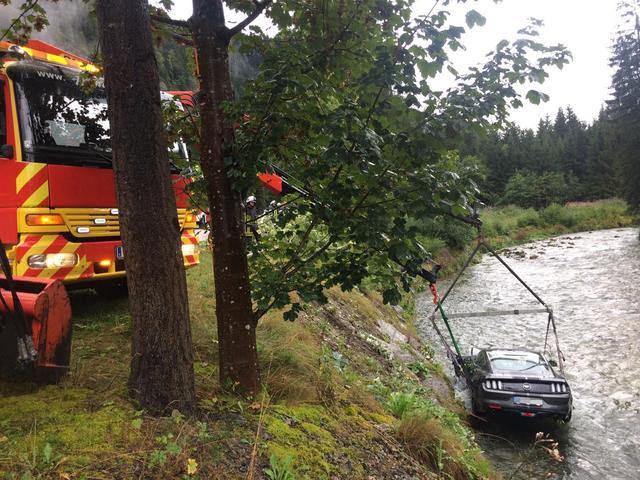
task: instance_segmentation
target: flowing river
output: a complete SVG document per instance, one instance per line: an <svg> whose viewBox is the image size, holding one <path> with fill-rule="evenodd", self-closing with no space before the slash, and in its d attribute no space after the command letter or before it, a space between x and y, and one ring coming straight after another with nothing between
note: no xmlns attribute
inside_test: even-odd
<svg viewBox="0 0 640 480"><path fill-rule="evenodd" d="M565 357L565 371L574 396L573 420L567 424L534 421L474 422L479 444L506 479L640 479L640 241L637 229L616 229L563 236L514 248L502 255L514 270L554 309L561 348ZM446 312L465 312L491 309L536 308L536 301L494 257L485 254L480 263L469 268L444 304ZM525 347L541 351L543 347L547 315L535 315L457 319L450 320L463 354L468 354L470 347ZM432 342L438 355L444 352L428 320L434 307L430 295L423 295L418 302L421 334ZM540 448L534 448L534 437L540 431L547 433L558 442L563 461L556 462ZM456 384L459 395L468 403L468 395L459 380ZM447 285L444 281L439 290L444 292Z"/></svg>

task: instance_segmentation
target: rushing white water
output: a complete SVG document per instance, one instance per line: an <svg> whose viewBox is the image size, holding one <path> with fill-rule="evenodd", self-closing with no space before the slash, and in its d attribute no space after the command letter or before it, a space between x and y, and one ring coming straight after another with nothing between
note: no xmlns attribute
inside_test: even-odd
<svg viewBox="0 0 640 480"><path fill-rule="evenodd" d="M555 310L561 347L566 359L565 370L574 395L573 420L568 424L510 421L488 425L477 421L478 441L497 467L508 479L514 471L514 479L546 478L569 479L640 479L640 241L637 229L616 229L603 231L573 234L513 248L506 262ZM445 303L446 312L481 311L489 307L498 309L535 307L536 301L495 258L485 255L481 262L468 270ZM536 315L463 319L452 320L453 329L459 339L463 355L472 347L526 347L542 351L547 318L545 314ZM531 448L537 431L549 432L559 443L559 449L565 460L559 463ZM430 295L423 295L418 304L422 334L442 352L428 320L433 307ZM438 287L443 292L446 285Z"/></svg>

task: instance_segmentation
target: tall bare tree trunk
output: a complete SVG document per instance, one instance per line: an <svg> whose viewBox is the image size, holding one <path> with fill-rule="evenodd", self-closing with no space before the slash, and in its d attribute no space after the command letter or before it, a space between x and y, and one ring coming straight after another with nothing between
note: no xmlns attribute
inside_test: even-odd
<svg viewBox="0 0 640 480"><path fill-rule="evenodd" d="M213 240L214 271L216 298L216 314L218 326L220 378L222 385L239 385L246 393L256 393L259 387L259 373L256 346L256 323L252 310L245 240L242 221L241 194L234 190L224 159L229 156L233 139L233 126L225 120L222 104L226 101L234 100L229 73L228 56L230 36L226 28L221 0L193 0L193 15L190 22L198 55L201 95L200 105L201 121L201 166L207 185L210 208Z"/></svg>
<svg viewBox="0 0 640 480"><path fill-rule="evenodd" d="M128 384L131 395L152 413L161 413L176 409L189 412L195 409L193 354L185 274L180 245L180 232L171 180L166 138L161 111L159 80L152 42L147 0L98 0L97 7L104 64L118 203L120 211L120 226L126 260L127 276L133 325L131 370Z"/></svg>

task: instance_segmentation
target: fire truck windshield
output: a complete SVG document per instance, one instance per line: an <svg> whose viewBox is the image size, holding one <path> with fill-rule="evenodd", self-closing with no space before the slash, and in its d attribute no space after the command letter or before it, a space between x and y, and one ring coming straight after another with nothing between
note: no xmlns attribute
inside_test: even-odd
<svg viewBox="0 0 640 480"><path fill-rule="evenodd" d="M89 93L80 83L78 72L66 67L53 66L39 62L18 62L7 69L8 74L14 82L22 142L23 156L26 161L55 164L91 166L107 168L112 167L109 123L107 113L107 103L104 89L100 86ZM188 160L187 149L181 141L169 146L170 158ZM181 169L172 163L171 167L172 173L180 173ZM172 97L165 95L164 101L173 101Z"/></svg>
<svg viewBox="0 0 640 480"><path fill-rule="evenodd" d="M80 85L76 74L70 73L68 69L29 68L20 70L19 75L12 75L15 82L19 117L21 125L22 143L25 159L45 163L70 164L94 164L107 167L111 167L111 152L106 98L103 89L98 88L88 94Z"/></svg>

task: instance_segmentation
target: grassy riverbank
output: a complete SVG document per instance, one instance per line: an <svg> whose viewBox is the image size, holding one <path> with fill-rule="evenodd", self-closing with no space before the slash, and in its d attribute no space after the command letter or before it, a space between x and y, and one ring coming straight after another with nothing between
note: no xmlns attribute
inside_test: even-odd
<svg viewBox="0 0 640 480"><path fill-rule="evenodd" d="M196 355L195 368L200 411L196 418L184 418L178 411L170 418L150 418L127 398L126 385L129 357L130 321L125 300L106 302L89 291L73 293L74 325L73 362L71 373L61 385L44 387L6 382L0 384L0 479L288 479L442 478L466 479L491 477L490 468L478 449L465 422L465 412L453 398L449 384L431 358L431 350L412 335L394 309L383 305L377 295L329 291L330 302L323 307L310 306L295 323L285 322L278 312L261 321L257 338L265 390L256 399L244 400L221 389L217 378L214 311L209 260L202 265L187 272Z"/></svg>
<svg viewBox="0 0 640 480"><path fill-rule="evenodd" d="M569 203L564 206L554 204L542 210L524 209L512 206L499 208L484 209L481 216L484 224L483 229L484 234L498 248L563 234L583 231L598 230L632 226L637 222L638 218L629 213L628 205L624 201L617 199L610 199L591 202L579 202Z"/></svg>
<svg viewBox="0 0 640 480"><path fill-rule="evenodd" d="M265 389L259 397L247 401L220 389L217 379L214 308L209 259L201 265L187 272L196 356L195 368L200 411L196 418L184 418L178 411L170 418L151 418L129 401L126 394L130 325L126 301L104 301L88 290L72 294L74 314L73 363L71 373L61 385L44 387L0 381L0 479L210 479L295 479L446 478L463 479L492 477L491 470L474 442L462 408L453 398L449 383L431 357L431 348L418 340L405 320L412 315L410 298L402 317L393 309L382 304L377 294L329 292L330 303L322 307L308 306L296 323L285 322L277 311L261 321L257 335ZM539 212L511 207L484 210L485 234L494 245L501 247L573 231L629 226L634 222L623 203L615 200L550 208ZM442 239L426 238L450 270L463 258L463 248L449 248ZM473 242L473 229L451 229L446 232L455 241Z"/></svg>
<svg viewBox="0 0 640 480"><path fill-rule="evenodd" d="M591 202L579 202L569 203L563 206L555 204L541 210L528 209L512 206L487 208L481 211L482 233L491 245L499 249L560 235L576 232L628 227L638 224L638 217L630 213L628 206L624 201L617 199L609 199ZM450 236L444 239L426 236L423 240L438 261L444 268L444 274L448 274L458 269L475 243L477 233L474 227L455 225L450 231Z"/></svg>

